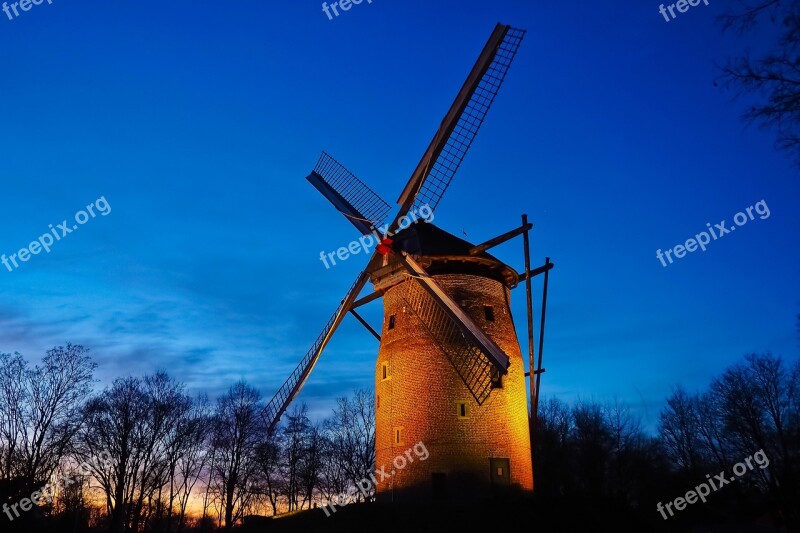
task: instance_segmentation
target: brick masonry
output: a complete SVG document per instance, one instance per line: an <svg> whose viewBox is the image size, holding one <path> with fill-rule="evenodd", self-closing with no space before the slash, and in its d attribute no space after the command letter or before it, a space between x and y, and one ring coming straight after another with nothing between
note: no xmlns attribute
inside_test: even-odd
<svg viewBox="0 0 800 533"><path fill-rule="evenodd" d="M378 500L409 501L429 501L433 496L432 473L446 474L446 499L464 501L483 499L491 494L490 458L507 458L510 462L511 483L524 492L532 491L533 484L526 384L522 357L509 305L510 291L503 283L483 276L462 274L443 274L433 276L443 288L500 347L510 359L508 374L503 377L503 388L494 389L483 405L479 406L447 358L430 338L416 315L406 307L403 297L405 282L388 289L384 296L384 319L381 344L376 365L376 465L392 475L377 485ZM431 455L424 461L415 460L398 469L404 461L396 459L421 440ZM457 402L468 402L468 418L459 418ZM493 307L494 321L487 320L483 308L488 305ZM395 444L395 428L402 428L402 443ZM390 315L395 315L395 328L388 329ZM383 364L388 363L388 379L383 379Z"/></svg>

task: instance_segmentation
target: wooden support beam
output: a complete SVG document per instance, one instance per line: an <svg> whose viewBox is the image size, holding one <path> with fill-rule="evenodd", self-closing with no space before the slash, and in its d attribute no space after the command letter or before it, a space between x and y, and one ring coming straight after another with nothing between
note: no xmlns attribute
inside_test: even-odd
<svg viewBox="0 0 800 533"><path fill-rule="evenodd" d="M521 234L527 233L534 226L527 222L527 215L524 219L526 221L522 226L487 241L470 249L469 254L472 255L477 255L488 249L503 243Z"/></svg>
<svg viewBox="0 0 800 533"><path fill-rule="evenodd" d="M361 306L371 302L383 296L385 291L381 290L378 290L367 296L356 301L352 304L351 309L354 309Z"/></svg>
<svg viewBox="0 0 800 533"><path fill-rule="evenodd" d="M351 307L350 311L353 316L373 335L380 343L381 339L378 333L374 330L366 320Z"/></svg>
<svg viewBox="0 0 800 533"><path fill-rule="evenodd" d="M545 273L552 269L556 264L549 262L544 265L533 270L529 270L525 273L520 274L519 279L520 282L525 281L530 277L531 278L538 276L540 274Z"/></svg>
<svg viewBox="0 0 800 533"><path fill-rule="evenodd" d="M537 421L537 414L534 408L536 394L535 385L535 381L533 377L535 356L534 349L534 331L532 305L532 297L531 276L526 276L525 282L526 290L527 337L528 345L529 373L526 375L530 376L530 415L531 427L535 429ZM525 272L530 272L530 255L529 232L531 226L528 222L527 215L523 213L522 218L523 236L523 243Z"/></svg>
<svg viewBox="0 0 800 533"><path fill-rule="evenodd" d="M543 288L542 308L539 341L539 348L536 378L536 388L535 407L538 411L541 374L545 371L542 367L543 355L544 331L545 326L546 310L549 276L549 270L552 268L545 268L544 272L545 274ZM549 257L546 257L545 267L550 267L552 264Z"/></svg>

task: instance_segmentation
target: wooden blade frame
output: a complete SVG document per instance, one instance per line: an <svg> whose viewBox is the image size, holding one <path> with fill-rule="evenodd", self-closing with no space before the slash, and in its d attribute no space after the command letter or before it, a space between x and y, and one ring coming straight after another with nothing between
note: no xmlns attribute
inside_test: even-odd
<svg viewBox="0 0 800 533"><path fill-rule="evenodd" d="M410 313L416 316L422 326L450 363L478 404L482 405L490 396L498 371L481 350L461 333L456 323L418 282L410 278L403 282L404 287L400 289L402 297Z"/></svg>
<svg viewBox="0 0 800 533"><path fill-rule="evenodd" d="M268 433L272 433L277 425L282 415L300 391L326 346L343 319L351 308L353 303L369 279L368 268L361 272L336 311L321 332L312 346L289 377L283 384L264 409L262 413Z"/></svg>
<svg viewBox="0 0 800 533"><path fill-rule="evenodd" d="M318 190L364 235L373 233L374 229L382 225L386 219L391 208L382 198L337 161L327 153L323 152L314 170L306 179Z"/></svg>
<svg viewBox="0 0 800 533"><path fill-rule="evenodd" d="M489 360L502 374L506 374L510 362L508 357L496 343L490 338L485 333L441 287L412 257L404 252L400 252L397 256L400 261L454 322L464 336L478 347Z"/></svg>
<svg viewBox="0 0 800 533"><path fill-rule="evenodd" d="M434 137L399 198L400 210L390 229L393 233L398 228L401 220L417 202L435 208L455 174L479 129L501 85L525 33L525 32L507 25L497 24L479 57Z"/></svg>

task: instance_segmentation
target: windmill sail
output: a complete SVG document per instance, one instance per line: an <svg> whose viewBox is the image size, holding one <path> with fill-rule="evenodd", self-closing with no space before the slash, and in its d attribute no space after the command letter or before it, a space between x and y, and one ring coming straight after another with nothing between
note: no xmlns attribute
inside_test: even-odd
<svg viewBox="0 0 800 533"><path fill-rule="evenodd" d="M496 344L463 310L423 268L411 256L404 252L400 252L397 256L399 260L439 306L444 313L450 318L464 336L477 346L493 365L502 373L506 373L509 363L509 358Z"/></svg>
<svg viewBox="0 0 800 533"><path fill-rule="evenodd" d="M375 228L382 226L387 217L390 210L390 205L347 169L327 153L323 152L315 168L306 179L316 188L364 235L372 233Z"/></svg>
<svg viewBox="0 0 800 533"><path fill-rule="evenodd" d="M408 306L418 318L431 338L448 359L479 405L489 397L492 387L492 378L495 366L479 347L462 333L455 320L446 314L432 297L423 289L421 285L412 279L404 282L403 297Z"/></svg>
<svg viewBox="0 0 800 533"><path fill-rule="evenodd" d="M311 347L292 373L275 394L262 412L267 428L268 434L272 432L287 408L300 391L330 339L366 283L369 278L365 269L358 277L337 309Z"/></svg>
<svg viewBox="0 0 800 533"><path fill-rule="evenodd" d="M444 119L441 125L398 200L401 209L393 225L393 229L412 207L419 208L427 204L432 210L437 206L468 151L496 96L526 32L506 25L498 24L489 39L466 81Z"/></svg>

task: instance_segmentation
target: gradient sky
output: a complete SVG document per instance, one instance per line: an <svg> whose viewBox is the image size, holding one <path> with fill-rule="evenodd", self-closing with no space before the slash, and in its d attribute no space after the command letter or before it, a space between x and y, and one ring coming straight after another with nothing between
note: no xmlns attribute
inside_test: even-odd
<svg viewBox="0 0 800 533"><path fill-rule="evenodd" d="M774 34L723 35L716 20L728 2L711 2L665 23L655 1L594 2L372 0L328 21L317 0L212 2L116 2L52 0L9 20L0 12L0 108L1 252L10 255L103 195L113 208L12 272L0 267L0 352L20 352L35 360L48 348L68 341L92 347L101 386L120 376L165 369L195 390L217 395L241 377L270 397L309 347L367 259L358 255L327 271L318 258L358 237L353 227L304 179L324 148L393 204L497 21L529 30L492 111L435 216L437 225L477 243L518 226L521 212L531 217L534 263L552 257L543 394L564 399L626 400L652 429L663 401L675 383L696 391L747 352L767 351L796 358L795 316L800 309L799 178L786 155L773 150L774 132L744 126L739 116L746 103L715 83L716 65L748 48L758 52ZM377 343L353 318L347 318L300 396L317 413L327 414L335 397L372 384ZM763 199L772 212L664 269L654 252L671 247ZM519 270L523 265L520 239L493 251ZM524 332L524 288L512 295L518 331ZM380 303L364 311L377 327L381 318Z"/></svg>

